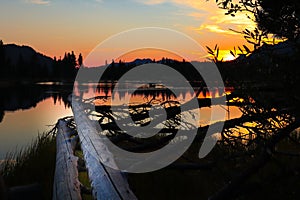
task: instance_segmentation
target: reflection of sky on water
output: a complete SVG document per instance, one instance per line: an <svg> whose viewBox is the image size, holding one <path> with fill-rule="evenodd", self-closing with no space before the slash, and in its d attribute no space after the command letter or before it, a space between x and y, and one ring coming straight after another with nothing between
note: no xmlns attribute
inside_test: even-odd
<svg viewBox="0 0 300 200"><path fill-rule="evenodd" d="M100 83L100 87L95 91L96 86L94 83L94 87L90 84L80 88L84 99L92 99L96 96L101 98L94 100L94 104L99 106L104 105L124 105L125 102L129 102L131 104L138 104L144 102L149 102L154 96L157 101L152 101L158 103L168 100L174 100L179 102L182 104L190 100L195 97L195 94L190 92L186 88L178 87L174 87L169 91L160 85L145 85L145 87L141 87L137 88L135 83L128 83L119 87L112 91L112 84L108 83ZM211 120L211 107L204 107L200 108L200 120L196 126L203 126L208 125L219 121L225 120L222 118L224 110L227 110L226 120L241 117L242 114L238 107L234 106L225 106L218 105L214 106L216 115ZM207 89L201 90L198 94L198 99L213 98L217 98L226 94L230 94L233 90L232 88L213 88L213 90L209 91ZM193 112L197 112L197 108L193 110L191 110L191 114L185 113L186 121L191 122L195 120L189 119L193 114ZM180 95L176 98L172 92L172 90L176 90ZM197 91L198 88L194 89Z"/></svg>
<svg viewBox="0 0 300 200"><path fill-rule="evenodd" d="M72 112L70 108L66 108L65 103L66 99L70 92L69 86L60 86L51 88L49 85L42 86L26 87L12 90L13 93L2 99L2 103L4 107L15 107L27 105L34 105L28 108L10 109L16 111L4 111L4 116L2 121L0 124L0 160L4 158L7 152L22 148L31 143L36 138L38 134L51 129L52 128L46 125L52 125L56 123L59 118L72 115ZM80 88L83 93L83 98L90 98L95 96L104 96L105 101L102 99L95 103L103 105L104 104L111 104L111 96L113 96L113 104L122 105L128 98L130 103L136 103L143 102L148 99L151 99L153 94L159 99L167 100L168 99L175 99L171 92L167 92L161 87L156 88L156 85L150 92L143 89L142 87L140 91L135 91L135 87L135 83L128 83L112 93L111 89L112 85L111 83L103 83L95 95L91 84L87 84ZM200 108L200 118L199 125L202 126L221 120L216 117L211 122L211 108L207 107ZM185 93L185 88L175 87L170 90L179 90L179 95L176 100L182 103L188 101L196 95L189 91ZM216 106L217 110L223 111L223 109L229 109L229 111L226 119L230 119L240 117L241 113L237 107L229 106L231 107ZM222 91L223 90L217 89L215 91L209 92L200 92L198 96L200 98L217 97L221 95ZM129 95L134 92L134 95Z"/></svg>
<svg viewBox="0 0 300 200"><path fill-rule="evenodd" d="M58 102L54 105L54 98L47 98L47 99L37 104L36 108L32 108L27 110L20 110L13 112L6 112L2 122L0 124L0 160L5 158L6 153L9 151L13 151L17 148L19 149L29 144L36 138L38 134L51 129L52 128L46 125L52 125L56 123L59 118L72 115L71 108L65 108L64 102Z"/></svg>
<svg viewBox="0 0 300 200"><path fill-rule="evenodd" d="M152 86L150 82L149 85L143 85L146 87L140 87L138 88L136 83L132 82L133 83L129 82L124 85L113 88L113 84L111 83L89 84L79 86L75 83L75 91L74 89L76 95L82 95L83 99L90 99L96 97L94 96L102 97L101 100L105 99L105 104L111 104L113 99L113 105L120 105L124 103L128 99L130 99L130 102L140 102L146 99L150 99L154 96L163 100L173 100L175 95L171 92L175 90L178 95L177 100L182 103L189 101L196 95L190 91L186 88L178 86L173 87L168 90L159 84ZM198 98L202 99L207 98L217 98L226 94L230 94L232 92L232 88L214 88L209 91L207 88L202 88L198 94ZM98 103L101 104L104 102L100 100ZM199 88L194 88L196 92Z"/></svg>

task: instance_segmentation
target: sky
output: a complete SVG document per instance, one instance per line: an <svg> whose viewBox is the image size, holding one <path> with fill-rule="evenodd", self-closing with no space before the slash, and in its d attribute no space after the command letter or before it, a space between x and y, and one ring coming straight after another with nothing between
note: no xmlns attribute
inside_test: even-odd
<svg viewBox="0 0 300 200"><path fill-rule="evenodd" d="M231 49L235 46L245 44L244 37L228 29L242 30L246 27L252 29L255 25L252 21L246 18L245 14L241 14L234 17L224 15L225 11L218 8L214 0L133 0L0 0L1 4L0 9L0 38L6 43L15 43L21 45L28 45L34 48L35 50L51 57L59 57L64 55L64 52L74 51L77 56L80 52L85 57L100 43L111 36L130 29L146 27L159 27L172 29L183 33L197 41L200 45L214 47L217 43L222 50L227 50L224 54L225 59L230 59L228 48Z"/></svg>

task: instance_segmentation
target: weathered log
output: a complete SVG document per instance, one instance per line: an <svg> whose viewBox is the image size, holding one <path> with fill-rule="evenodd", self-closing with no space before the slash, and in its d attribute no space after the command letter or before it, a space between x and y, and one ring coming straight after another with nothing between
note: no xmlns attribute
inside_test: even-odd
<svg viewBox="0 0 300 200"><path fill-rule="evenodd" d="M81 195L80 184L78 177L77 162L78 158L74 154L74 150L75 146L74 143L74 139L70 139L72 131L71 129L67 127L67 122L63 120L59 120L57 128L58 128L56 139L57 152L56 157L56 166L54 179L53 192L53 199L58 200L62 199L67 200L81 199Z"/></svg>
<svg viewBox="0 0 300 200"><path fill-rule="evenodd" d="M134 194L131 190L127 181L124 175L118 170L113 157L109 150L106 146L101 140L96 129L92 125L92 123L85 114L85 113L80 103L73 99L72 109L74 114L74 118L76 123L79 137L81 142L81 146L84 156L88 173L91 183L93 196L97 199L137 199ZM115 166L113 170L105 165L106 163L110 166Z"/></svg>

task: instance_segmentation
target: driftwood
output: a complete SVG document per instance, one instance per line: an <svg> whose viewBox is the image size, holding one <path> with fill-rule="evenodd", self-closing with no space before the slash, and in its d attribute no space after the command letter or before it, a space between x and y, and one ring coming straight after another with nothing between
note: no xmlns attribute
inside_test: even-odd
<svg viewBox="0 0 300 200"><path fill-rule="evenodd" d="M77 126L78 133L80 140L82 149L86 163L86 165L91 183L92 187L92 191L94 198L99 199L137 199L134 194L129 187L129 185L124 175L118 170L112 169L106 166L102 163L109 163L109 166L116 166L113 156L109 151L105 144L101 140L96 129L92 126L91 122L85 114L83 109L80 103L73 99L72 109L74 114L74 118Z"/></svg>
<svg viewBox="0 0 300 200"><path fill-rule="evenodd" d="M159 140L148 142L144 142L137 140L131 136L127 134L121 134L113 136L109 139L115 143L120 142L126 140L137 145L130 147L125 147L123 148L129 151L141 151L146 150L150 148L157 148L167 143L175 137L177 129L171 128L162 128L164 129L154 128L153 126L145 130L151 132L158 132L162 134L167 133L169 134ZM261 114L250 115L252 116L244 115L240 118L236 118L225 121L216 122L212 124L197 128L188 130L181 130L181 132L188 136L191 131L198 131L195 139L197 142L202 141L209 127L212 129L212 133L216 133L220 128L220 126L223 126L223 129L228 129L232 128L236 126L240 126L244 123L258 120L261 116ZM111 130L107 127L109 127L115 131L117 131L119 127L118 127L112 122L105 126L100 126L104 130ZM274 111L275 112L270 112L267 116L275 115L276 114L280 114L280 112Z"/></svg>
<svg viewBox="0 0 300 200"><path fill-rule="evenodd" d="M74 154L75 145L74 144L76 139L70 139L73 133L71 129L67 127L67 122L63 120L59 120L57 128L58 128L56 139L57 150L56 161L56 165L54 181L53 192L53 199L58 200L62 199L67 200L81 199L81 195L80 184L78 177L77 163L78 159Z"/></svg>

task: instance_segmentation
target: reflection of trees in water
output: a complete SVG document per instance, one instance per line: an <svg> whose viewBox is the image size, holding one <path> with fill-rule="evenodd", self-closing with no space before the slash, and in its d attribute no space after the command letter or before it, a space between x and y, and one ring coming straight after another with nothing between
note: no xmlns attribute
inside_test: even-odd
<svg viewBox="0 0 300 200"><path fill-rule="evenodd" d="M3 119L5 111L13 111L30 109L35 107L40 102L49 98L53 98L54 104L59 101L64 103L65 107L70 107L71 105L67 98L72 92L73 85L42 85L34 84L32 85L21 85L6 87L1 87L0 102L0 119Z"/></svg>
<svg viewBox="0 0 300 200"><path fill-rule="evenodd" d="M147 98L157 97L161 97L165 100L173 99L176 98L176 97L172 91L166 88L157 88L148 86L137 88L136 90L132 91L131 90L133 89L126 87L122 87L115 88L115 84L102 84L104 83L100 84L96 87L96 92L100 94L104 94L103 96L107 98L107 97L111 96L112 93L117 92L119 95L120 99L124 99L127 94L132 93L131 96L139 96ZM184 95L184 90L182 90L180 94Z"/></svg>
<svg viewBox="0 0 300 200"><path fill-rule="evenodd" d="M90 85L83 84L77 86L79 91L81 91L81 96L85 93L91 92L90 89L93 88L96 90L92 92L95 92L98 97L100 96L108 99L118 93L119 100L125 99L125 97L137 97L149 99L156 97L160 98L164 101L176 99L180 101L187 101L196 96L203 99L207 98L217 98L226 95L226 89L224 88L217 88L219 87L209 89L206 87L201 87L197 86L193 87L193 90L189 90L189 88L173 87L175 88L170 89L160 84L146 84L138 88L133 89L136 85L118 85L118 88L114 82L103 82L94 87ZM229 93L232 91L227 91ZM180 97L182 99L177 99Z"/></svg>
<svg viewBox="0 0 300 200"><path fill-rule="evenodd" d="M218 137L219 141L211 153L204 159L200 160L196 157L207 130L209 126L198 127L190 123L190 119L183 119L179 102L168 99L156 99L154 95L147 94L153 98L146 98L149 100L139 104L135 104L128 107L125 105L100 105L96 106L96 113L90 114L96 117L102 128L103 132L107 134L114 143L127 150L138 152L147 152L159 149L171 141L181 142L179 140L174 140L179 126L186 131L186 136L189 137L189 131L197 129L198 132L193 144L180 160L170 165L168 168L177 169L213 169L220 172L217 184L224 187L217 189L211 197L214 199L230 198L238 194L239 188L243 186L247 187L251 177L255 177L259 178L259 170L267 170L264 175L268 180L273 175L268 174L268 167L277 168L285 174L286 162L290 156L299 158L300 143L299 138L295 131L300 126L298 105L298 101L292 101L287 91L275 91L267 89L262 91L247 90L246 94L241 91L236 91L233 97L239 96L240 98L226 99L232 104L239 105L240 109L243 114L240 118L227 120L225 123L222 133L217 133L211 137ZM150 124L147 129L150 133L157 132L156 135L146 139L143 139L126 134L122 126L145 126ZM166 120L160 115L162 109L166 110L167 116ZM212 128L220 126L220 121L210 125ZM300 170L294 167L290 162L288 168L295 170ZM271 179L285 179L280 176L276 176ZM154 114L150 117L149 112L151 108ZM221 163L225 170L218 167ZM141 94L145 91L141 90L136 92ZM132 119L129 124L128 118ZM209 106L208 103L202 106ZM282 95L287 98L281 98ZM147 134L147 132L138 134ZM106 97L98 97L102 99ZM289 151L293 149L297 151ZM261 184L265 184L264 180Z"/></svg>
<svg viewBox="0 0 300 200"><path fill-rule="evenodd" d="M133 92L133 96L144 96L144 98L149 99L149 98L152 99L160 98L162 102L163 101L166 101L177 98L175 94L169 89L166 88L158 89L139 88Z"/></svg>

